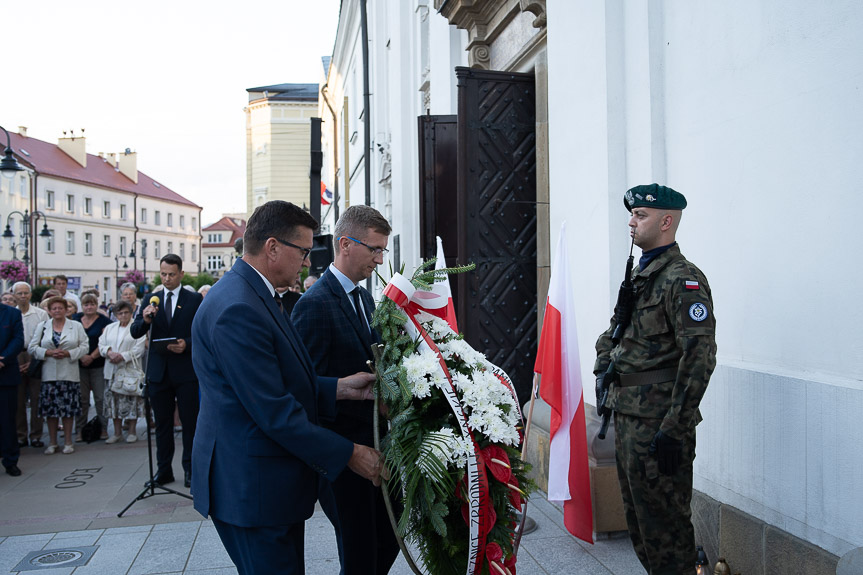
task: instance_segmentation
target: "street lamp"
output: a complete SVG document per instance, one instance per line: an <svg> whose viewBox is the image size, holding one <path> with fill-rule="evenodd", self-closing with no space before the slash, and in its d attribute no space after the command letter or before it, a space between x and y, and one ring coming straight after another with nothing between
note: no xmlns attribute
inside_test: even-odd
<svg viewBox="0 0 863 575"><path fill-rule="evenodd" d="M8 131L0 125L0 129L5 133L7 141L2 160L0 160L0 172L5 177L10 179L14 177L16 172L23 171L25 168L21 166L15 158L11 146L11 137Z"/></svg>
<svg viewBox="0 0 863 575"><path fill-rule="evenodd" d="M135 269L137 269L137 255L134 248L135 244L140 244L141 254L143 262L143 270L145 290L148 284L146 274L147 246L147 239L142 238L138 240L133 240L132 244L132 248L129 253L127 257L133 258L134 262Z"/></svg>
<svg viewBox="0 0 863 575"><path fill-rule="evenodd" d="M24 255L22 259L28 266L31 260L29 253L29 244L32 224L40 218L44 218L43 227L38 236L45 238L51 237L51 233L47 226L47 218L43 212L37 210L31 213L27 210L23 213L16 210L7 215L6 228L1 236L9 240L10 247L13 252L13 259L17 259L17 248L22 245L14 243L15 235L11 228L11 217L16 214L20 216L22 220L22 230L19 238L23 241ZM32 258L33 264L33 271L32 282L38 282L38 271L35 257ZM36 246L36 240L34 236L34 253Z"/></svg>
<svg viewBox="0 0 863 575"><path fill-rule="evenodd" d="M120 291L119 266L119 259L121 258L124 260L123 269L128 269L128 265L126 260L126 256L120 255L119 254L114 256L115 262L115 287L117 294L117 296L115 301L119 301L121 296Z"/></svg>

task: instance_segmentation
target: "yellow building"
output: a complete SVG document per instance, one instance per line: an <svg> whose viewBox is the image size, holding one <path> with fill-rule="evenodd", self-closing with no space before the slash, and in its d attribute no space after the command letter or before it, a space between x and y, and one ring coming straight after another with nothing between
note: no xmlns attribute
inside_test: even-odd
<svg viewBox="0 0 863 575"><path fill-rule="evenodd" d="M249 105L245 108L247 141L247 207L249 216L257 206L271 200L286 200L301 206L309 206L310 118L318 115L318 84L279 84L248 89Z"/></svg>

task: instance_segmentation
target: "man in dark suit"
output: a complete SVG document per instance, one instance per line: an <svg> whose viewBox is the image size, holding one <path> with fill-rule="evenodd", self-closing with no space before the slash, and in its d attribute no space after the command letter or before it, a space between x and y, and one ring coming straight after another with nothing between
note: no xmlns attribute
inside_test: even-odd
<svg viewBox="0 0 863 575"><path fill-rule="evenodd" d="M378 211L368 206L358 205L347 208L334 228L335 261L294 306L292 320L310 353L318 375L336 377L367 368L366 361L373 360L371 345L380 341L379 335L371 327L371 315L374 308L374 298L358 283L370 277L387 252L390 225ZM400 551L387 515L381 490L353 473L344 473L331 484L339 521L333 523L342 546L342 569L348 575L382 575L388 572ZM351 441L364 445L373 445L373 402L339 402L336 421L325 425ZM386 427L382 417L381 434L385 433Z"/></svg>
<svg viewBox="0 0 863 575"><path fill-rule="evenodd" d="M330 481L350 472L379 484L381 457L376 450L354 443L319 425L321 418L335 416L336 399L369 399L373 375L361 372L340 379L318 377L302 341L277 302L275 288L289 286L311 251L316 221L302 209L285 201L270 201L257 208L248 221L244 239L244 255L210 291L192 326L195 345L193 360L201 383L201 410L194 445L192 487L195 508L205 516L210 515L222 541L241 575L269 573L289 574L304 573L303 548L304 521L313 514L319 476Z"/></svg>
<svg viewBox="0 0 863 575"><path fill-rule="evenodd" d="M4 304L0 304L0 456L7 474L14 476L21 476L21 471L17 465L20 453L20 448L17 436L16 418L18 398L18 386L22 383L17 356L24 348L24 339L22 315L18 309Z"/></svg>
<svg viewBox="0 0 863 575"><path fill-rule="evenodd" d="M176 254L168 254L160 259L160 275L163 291L147 294L143 300L142 307L130 328L130 334L135 338L145 336L152 326L152 334L147 369L148 391L155 418L156 436L157 470L155 481L159 484L166 484L174 481L172 466L174 451L173 427L175 406L178 410L182 426L184 486L191 487L191 461L192 447L199 407L197 378L192 362L192 322L203 298L200 294L185 289L180 285L183 276L182 261ZM157 306L150 303L154 297L159 300ZM173 339L167 344L156 340Z"/></svg>

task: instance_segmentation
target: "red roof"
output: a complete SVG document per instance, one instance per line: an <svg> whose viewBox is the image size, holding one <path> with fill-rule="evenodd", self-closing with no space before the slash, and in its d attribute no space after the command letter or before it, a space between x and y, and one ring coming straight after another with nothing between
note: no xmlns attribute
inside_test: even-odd
<svg viewBox="0 0 863 575"><path fill-rule="evenodd" d="M139 170L137 184L118 171L106 161L95 155L87 154L87 168L83 167L60 149L58 145L10 132L13 151L19 160L35 168L40 175L51 176L167 201L196 207L200 206L154 180Z"/></svg>
<svg viewBox="0 0 863 575"><path fill-rule="evenodd" d="M246 221L238 218L232 218L228 216L223 216L220 220L203 228L202 235L207 232L222 231L227 231L231 232L230 239L228 242L216 243L203 242L201 247L226 246L233 246L236 239L242 238L246 228Z"/></svg>

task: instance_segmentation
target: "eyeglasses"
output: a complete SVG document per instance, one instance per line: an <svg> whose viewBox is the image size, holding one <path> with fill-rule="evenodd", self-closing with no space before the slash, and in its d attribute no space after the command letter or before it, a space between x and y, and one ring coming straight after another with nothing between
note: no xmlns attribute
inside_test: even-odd
<svg viewBox="0 0 863 575"><path fill-rule="evenodd" d="M274 238L279 242L287 246L295 248L299 250L303 253L303 259L308 258L313 248L305 248L279 238Z"/></svg>
<svg viewBox="0 0 863 575"><path fill-rule="evenodd" d="M375 255L381 255L381 254L385 255L389 253L389 250L386 248L379 248L373 247L361 241L349 236L342 236L337 239L341 239L343 237L351 240L355 242L368 248Z"/></svg>

